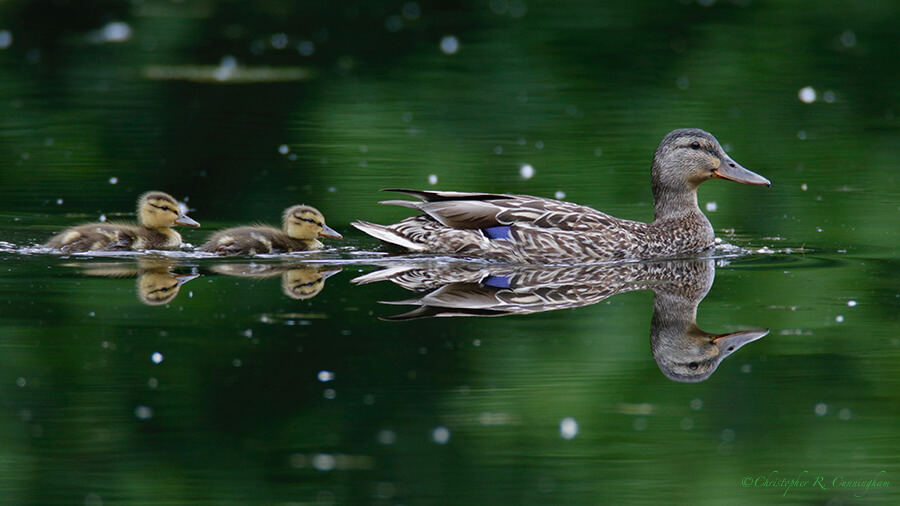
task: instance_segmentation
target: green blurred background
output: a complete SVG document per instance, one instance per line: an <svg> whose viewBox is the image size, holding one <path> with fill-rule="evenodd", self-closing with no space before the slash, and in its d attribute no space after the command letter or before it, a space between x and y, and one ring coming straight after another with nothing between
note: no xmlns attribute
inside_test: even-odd
<svg viewBox="0 0 900 506"><path fill-rule="evenodd" d="M21 1L0 1L0 433L0 504L763 504L895 504L900 498L900 343L898 275L900 35L898 2L713 0L610 2L544 1ZM675 384L659 373L646 339L653 295L649 290L623 294L591 307L525 316L388 323L376 319L396 312L376 302L410 296L389 284L355 287L348 280L372 267L346 265L313 300L285 297L277 280L216 275L213 260L177 254L165 264L173 271L202 273L165 306L142 305L133 277L144 259L118 258L116 277L96 275L113 260L53 256L29 250L59 229L103 216L132 219L136 196L153 188L184 198L203 228L182 232L195 246L216 228L257 221L275 223L289 204L311 203L345 236L321 257L344 260L380 246L348 226L355 218L390 223L409 211L377 205L379 188L404 187L555 195L629 219L652 220L649 164L660 138L680 126L709 129L737 162L774 182L768 189L715 181L701 187L700 200L720 238L763 254L723 259L697 321L711 333L766 326L771 335L740 350L703 384ZM828 488L742 486L744 477L774 476L824 476ZM838 477L892 481L868 490L832 486ZM567 441L559 432L565 418L577 420L579 434Z"/></svg>

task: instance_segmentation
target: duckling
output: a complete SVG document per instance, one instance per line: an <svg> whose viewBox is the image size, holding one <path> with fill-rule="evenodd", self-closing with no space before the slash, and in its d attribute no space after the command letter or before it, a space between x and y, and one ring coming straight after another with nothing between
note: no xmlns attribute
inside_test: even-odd
<svg viewBox="0 0 900 506"><path fill-rule="evenodd" d="M109 223L95 223L78 226L65 230L52 238L43 247L60 250L65 253L75 252L127 250L135 251L144 250L170 250L178 248L182 242L182 236L170 228L175 225L197 228L200 224L181 212L177 200L169 194L157 191L150 191L140 196L137 206L138 226Z"/></svg>
<svg viewBox="0 0 900 506"><path fill-rule="evenodd" d="M199 250L225 256L265 254L315 250L323 248L323 244L316 237L343 238L340 234L326 225L323 215L314 207L303 205L298 205L286 209L283 216L283 230L264 225L248 226L225 229L212 235Z"/></svg>

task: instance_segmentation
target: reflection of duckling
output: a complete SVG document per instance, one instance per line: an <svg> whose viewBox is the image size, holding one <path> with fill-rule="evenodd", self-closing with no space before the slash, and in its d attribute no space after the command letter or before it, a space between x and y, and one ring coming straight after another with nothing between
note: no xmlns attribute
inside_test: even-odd
<svg viewBox="0 0 900 506"><path fill-rule="evenodd" d="M163 192L153 191L143 194L138 201L138 226L104 223L95 223L78 226L65 230L52 238L44 247L57 249L63 252L76 252L106 250L144 250L148 249L169 250L177 248L182 244L182 236L170 228L175 225L197 227L201 225L180 211L178 202L171 196Z"/></svg>
<svg viewBox="0 0 900 506"><path fill-rule="evenodd" d="M652 353L661 371L670 379L682 382L695 382L705 380L714 372L722 360L742 346L766 335L769 330L747 331L724 334L705 333L696 324L697 307L709 291L714 279L714 262L707 260L590 265L566 267L542 266L497 266L467 263L457 264L416 264L396 265L358 277L352 281L358 284L389 280L407 289L424 293L414 298L389 304L418 305L417 309L385 319L398 320L432 317L465 316L497 316L532 313L591 305L617 294L635 290L652 289L655 295L650 337Z"/></svg>
<svg viewBox="0 0 900 506"><path fill-rule="evenodd" d="M342 270L341 267L291 266L249 264L224 264L212 266L211 270L218 273L237 277L254 278L262 279L280 275L282 290L285 295L294 299L302 300L311 299L320 293L324 287L326 279Z"/></svg>
<svg viewBox="0 0 900 506"><path fill-rule="evenodd" d="M67 266L82 267L84 275L101 277L120 278L137 277L137 286L138 296L142 302L148 305L162 305L170 302L178 295L181 285L200 276L197 274L177 274L172 271L174 263L161 259L139 259L137 266L129 263L107 263L99 265L73 264L67 264Z"/></svg>
<svg viewBox="0 0 900 506"><path fill-rule="evenodd" d="M314 250L323 248L322 243L315 239L319 237L342 238L341 235L326 225L323 215L316 209L310 206L299 205L288 208L283 214L283 231L266 225L229 228L216 233L200 248L201 251L215 253L221 255L250 255Z"/></svg>
<svg viewBox="0 0 900 506"><path fill-rule="evenodd" d="M138 293L141 300L148 305L160 305L165 304L171 301L178 295L181 285L200 276L199 274L176 274L166 270L162 270L156 271L151 270L140 273L138 277Z"/></svg>
<svg viewBox="0 0 900 506"><path fill-rule="evenodd" d="M284 294L294 299L303 300L309 299L316 296L324 287L327 278L341 271L340 267L327 270L322 270L306 267L304 268L297 268L286 271L282 276L282 289Z"/></svg>

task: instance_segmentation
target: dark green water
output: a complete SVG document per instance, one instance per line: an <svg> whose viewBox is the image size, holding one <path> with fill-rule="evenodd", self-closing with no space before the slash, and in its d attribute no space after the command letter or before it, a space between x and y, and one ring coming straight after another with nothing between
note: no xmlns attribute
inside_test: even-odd
<svg viewBox="0 0 900 506"><path fill-rule="evenodd" d="M148 0L79 6L58 2L0 3L0 435L0 504L398 504L896 504L900 498L900 298L898 61L900 6L892 2L636 2L605 5L598 2L170 2ZM699 200L724 244L712 258L544 274L590 294L579 307L544 307L507 316L385 320L416 307L382 304L417 297L394 282L352 283L353 279L400 263L348 224L358 218L386 224L409 215L405 209L377 205L380 187L402 187L554 195L633 220L653 219L648 166L659 140L671 129L692 126L712 131L736 161L773 181L771 189L714 181L702 186ZM193 246L219 228L250 222L277 222L284 207L298 203L315 205L345 238L319 253L229 261L191 253L54 256L32 248L62 228L106 217L129 220L138 194L154 188L185 199L202 228L182 232ZM697 328L716 334L770 330L714 365L705 382L672 382L666 364L693 349L678 328L692 322L695 307ZM415 264L447 277L460 275L456 264L440 261ZM181 289L161 292L181 275Z"/></svg>

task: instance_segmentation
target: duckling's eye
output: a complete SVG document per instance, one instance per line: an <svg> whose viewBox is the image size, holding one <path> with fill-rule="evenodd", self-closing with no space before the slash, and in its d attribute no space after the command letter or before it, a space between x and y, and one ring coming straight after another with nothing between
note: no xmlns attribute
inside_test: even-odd
<svg viewBox="0 0 900 506"><path fill-rule="evenodd" d="M169 211L170 209L171 208L167 205L163 205L161 209L165 211Z"/></svg>
<svg viewBox="0 0 900 506"><path fill-rule="evenodd" d="M699 365L697 362L692 362L688 364L689 369L693 371L698 369Z"/></svg>
<svg viewBox="0 0 900 506"><path fill-rule="evenodd" d="M700 143L697 141L693 141L690 146L691 146L692 149L696 150L700 149Z"/></svg>

